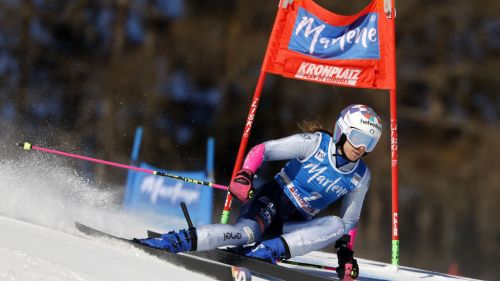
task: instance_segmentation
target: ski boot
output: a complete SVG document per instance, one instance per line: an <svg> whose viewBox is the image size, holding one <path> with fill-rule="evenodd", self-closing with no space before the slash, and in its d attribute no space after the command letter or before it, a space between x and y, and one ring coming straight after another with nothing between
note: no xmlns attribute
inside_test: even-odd
<svg viewBox="0 0 500 281"><path fill-rule="evenodd" d="M290 256L287 244L286 243L283 238L280 237L268 240L267 240L260 243L254 247L248 252L245 255L249 257L257 259L262 260L276 264L278 260L289 258Z"/></svg>
<svg viewBox="0 0 500 281"><path fill-rule="evenodd" d="M354 253L348 246L346 242L341 239L338 240L335 246L336 252L337 250L338 264L336 271L340 280L352 280L356 279L359 275L359 268L356 259L354 259L353 254Z"/></svg>
<svg viewBox="0 0 500 281"><path fill-rule="evenodd" d="M148 246L154 248L164 250L173 253L192 251L196 250L197 240L196 232L195 228L187 230L183 229L177 232L173 231L163 234L159 237L155 238L139 239L133 239L136 243Z"/></svg>

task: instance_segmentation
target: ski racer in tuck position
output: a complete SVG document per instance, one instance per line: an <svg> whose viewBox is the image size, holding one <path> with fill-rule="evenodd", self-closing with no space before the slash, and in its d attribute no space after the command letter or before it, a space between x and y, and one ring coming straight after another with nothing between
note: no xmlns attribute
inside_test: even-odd
<svg viewBox="0 0 500 281"><path fill-rule="evenodd" d="M375 148L382 131L382 125L379 117L372 108L364 105L351 105L343 110L336 121L333 136L321 127L308 126L308 132L262 143L253 147L247 155L242 168L231 181L229 189L234 196L244 203L236 224L217 224L203 225L191 230L172 231L157 238L137 239L139 243L176 253L186 251L202 251L230 245L246 245L256 243L244 254L250 257L273 262L321 249L334 243L339 263L337 270L340 278L344 278L346 264L351 264L350 277L356 278L360 272L352 250L349 246L349 231L356 228L364 199L370 183L370 171L361 159ZM254 190L252 183L255 173L264 161L289 160L282 170L269 182ZM342 197L342 204L340 216L329 216L317 217L318 213Z"/></svg>

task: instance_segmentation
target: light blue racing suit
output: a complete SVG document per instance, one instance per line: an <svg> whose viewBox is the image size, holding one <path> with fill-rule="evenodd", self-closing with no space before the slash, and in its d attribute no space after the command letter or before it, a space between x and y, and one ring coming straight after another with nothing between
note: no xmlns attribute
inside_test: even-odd
<svg viewBox="0 0 500 281"><path fill-rule="evenodd" d="M250 202L250 208L255 207L252 213L254 217L243 214L235 225L217 224L201 226L197 228L198 241L197 250L207 250L226 245L244 245L259 241L269 225L274 221L278 221L282 229L282 236L288 246L291 256L302 255L312 251L321 249L333 243L357 225L365 196L370 182L370 172L361 159L355 162L346 161L343 157L334 155L336 150L333 140L328 134L321 132L311 134L299 134L276 140L265 142L264 161L274 161L291 159L275 178L276 183L262 187L264 188L281 188L280 194L289 199L284 201L276 199L281 195L274 195L275 191L269 192L262 191L263 195ZM334 216L314 217L322 210L329 206L342 197L342 204L340 216ZM280 206L279 201L288 203L288 206ZM292 213L300 213L299 220L295 214L292 219Z"/></svg>

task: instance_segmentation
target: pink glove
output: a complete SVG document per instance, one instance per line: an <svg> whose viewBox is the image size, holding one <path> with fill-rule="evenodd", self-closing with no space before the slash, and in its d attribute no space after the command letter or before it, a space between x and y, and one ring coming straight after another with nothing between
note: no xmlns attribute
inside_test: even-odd
<svg viewBox="0 0 500 281"><path fill-rule="evenodd" d="M244 203L248 202L253 196L254 192L252 185L254 174L251 170L247 169L241 169L231 181L229 186L229 190L233 196L234 196Z"/></svg>

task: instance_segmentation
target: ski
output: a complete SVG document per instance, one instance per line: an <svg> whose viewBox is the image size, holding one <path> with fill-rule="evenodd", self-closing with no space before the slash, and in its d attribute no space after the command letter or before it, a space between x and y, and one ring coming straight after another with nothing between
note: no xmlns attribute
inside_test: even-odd
<svg viewBox="0 0 500 281"><path fill-rule="evenodd" d="M336 272L337 267L335 267L323 265L311 263L303 262L292 260L282 260L277 263L279 264L288 264L309 268L313 268ZM352 264L348 263L346 266L348 270L346 270L345 274L346 274L342 280L345 281L351 281L355 280L350 276L352 268Z"/></svg>
<svg viewBox="0 0 500 281"><path fill-rule="evenodd" d="M273 264L259 260L250 258L227 250L215 249L216 250L209 251L191 252L191 254L201 257L229 264L236 266L248 268L252 272L258 272L284 280L298 280L296 281L309 280L317 281L326 280L332 280L332 278L336 278L336 274L326 274L324 272L309 270L305 271Z"/></svg>
<svg viewBox="0 0 500 281"><path fill-rule="evenodd" d="M310 270L306 272L293 268L286 267L246 257L234 251L221 249L217 249L210 251L190 252L190 254L201 257L222 262L236 266L240 266L248 268L253 272L255 271L273 276L285 280L332 280L329 278L324 278L325 274L317 275L318 273ZM307 263L288 261L281 262L306 267L310 269L328 269L332 270L332 267L317 265ZM155 231L147 230L147 238L156 238L161 236L161 234ZM334 267L332 271L336 271Z"/></svg>
<svg viewBox="0 0 500 281"><path fill-rule="evenodd" d="M220 280L250 280L251 276L259 277L268 280L295 280L299 281L306 280L317 281L328 280L332 280L332 276L325 277L324 273L308 273L295 269L276 265L262 261L253 259L234 253L224 250L219 249L208 251L201 251L175 254L136 243L132 240L112 235L80 223L75 222L75 227L82 232L88 235L116 239L135 246L159 258L169 262Z"/></svg>
<svg viewBox="0 0 500 281"><path fill-rule="evenodd" d="M251 280L251 274L249 270L243 267L233 266L216 261L197 256L182 253L174 254L164 251L148 247L137 243L132 240L115 236L77 222L75 222L75 227L81 232L91 236L102 237L119 240L132 245L141 249L148 253L168 262L185 268L191 271L197 272L219 280L228 281L247 281Z"/></svg>
<svg viewBox="0 0 500 281"><path fill-rule="evenodd" d="M322 265L310 263L296 261L294 260L282 260L277 263L279 264L289 264L294 265L311 268L321 269L325 270L336 271L336 267Z"/></svg>

